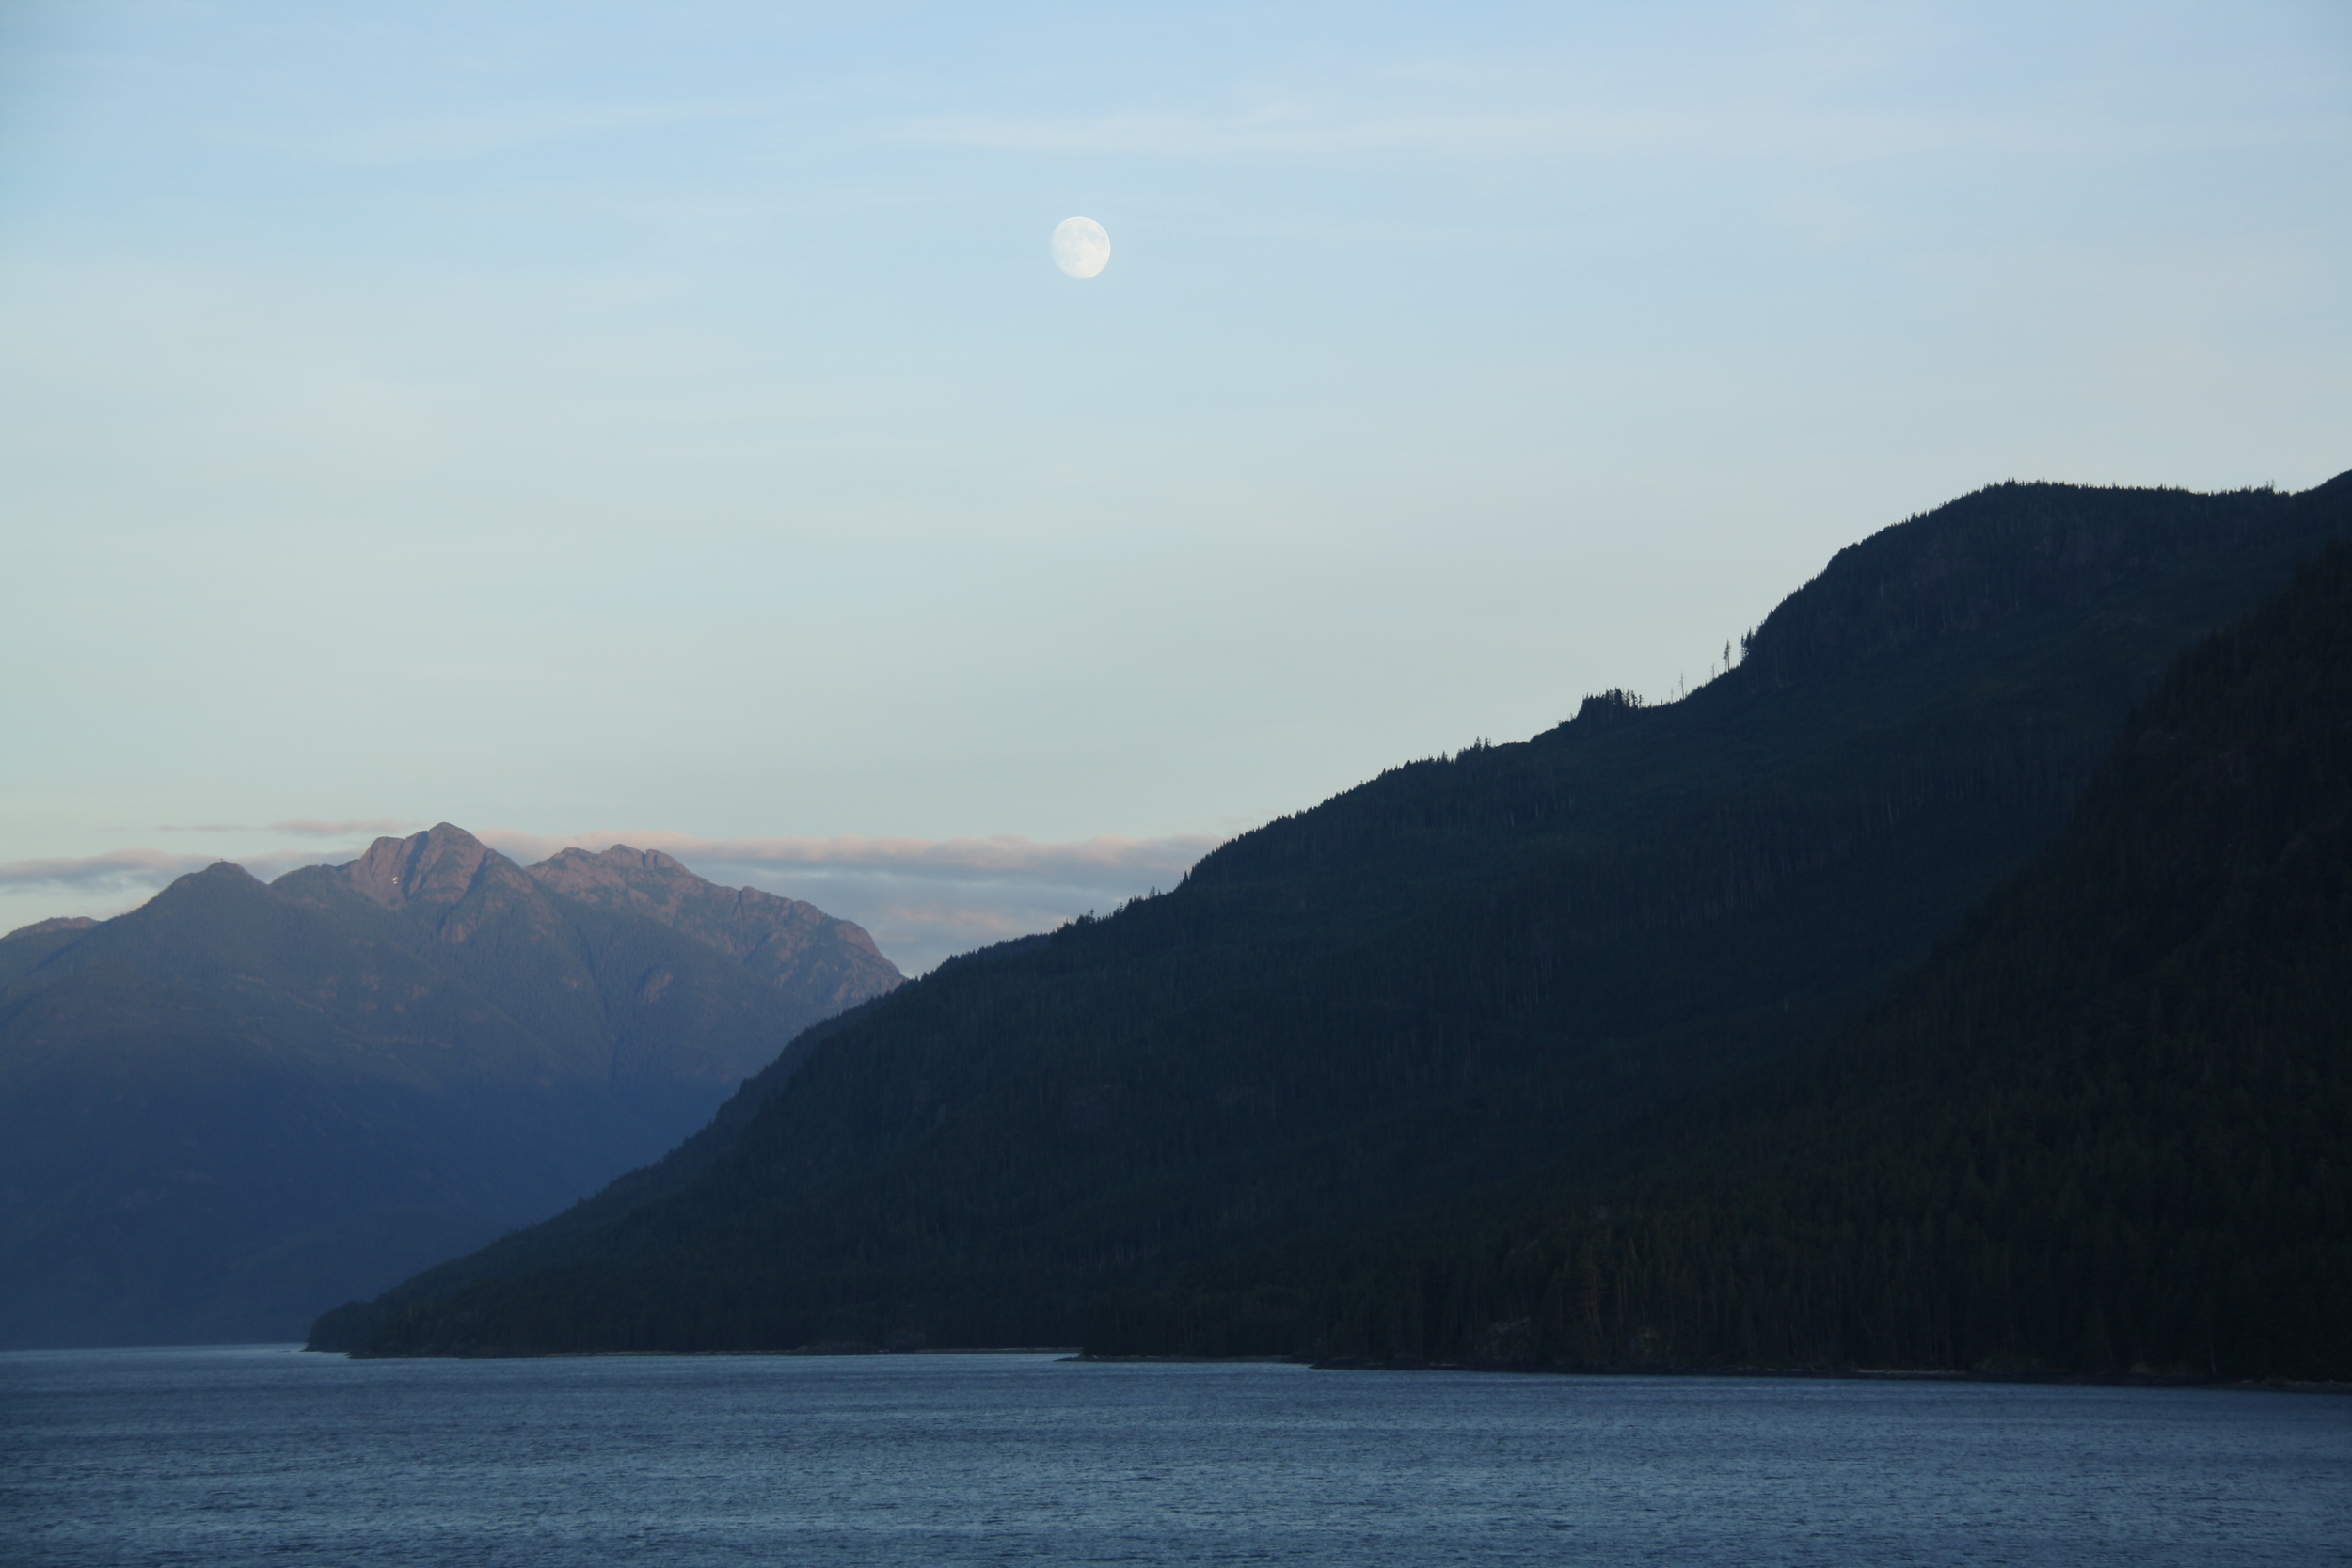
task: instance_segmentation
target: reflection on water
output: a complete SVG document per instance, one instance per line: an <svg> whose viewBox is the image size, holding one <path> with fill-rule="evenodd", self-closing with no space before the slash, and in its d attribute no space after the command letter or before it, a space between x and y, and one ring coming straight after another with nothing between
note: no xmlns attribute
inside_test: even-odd
<svg viewBox="0 0 2352 1568"><path fill-rule="evenodd" d="M1881 1383L1322 1372L1274 1365L1078 1365L1041 1355L354 1362L272 1347L0 1354L0 1520L8 1561L40 1564L1167 1563L2186 1564L2352 1562L2352 1400L2256 1393Z"/></svg>

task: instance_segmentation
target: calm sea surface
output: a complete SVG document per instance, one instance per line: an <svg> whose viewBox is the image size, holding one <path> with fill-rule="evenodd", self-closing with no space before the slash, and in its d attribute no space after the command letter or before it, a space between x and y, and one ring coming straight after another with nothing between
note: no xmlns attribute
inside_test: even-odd
<svg viewBox="0 0 2352 1568"><path fill-rule="evenodd" d="M1328 1372L1269 1365L1078 1365L1041 1355L357 1363L271 1347L0 1354L0 1560L12 1564L608 1564L1244 1563L2114 1564L2352 1563L2352 1401L2320 1396L1954 1385Z"/></svg>

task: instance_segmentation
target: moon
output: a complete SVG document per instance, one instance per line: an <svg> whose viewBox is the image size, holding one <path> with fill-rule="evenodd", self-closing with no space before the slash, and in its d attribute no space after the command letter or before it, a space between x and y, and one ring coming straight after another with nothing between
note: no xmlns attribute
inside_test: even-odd
<svg viewBox="0 0 2352 1568"><path fill-rule="evenodd" d="M1073 216L1062 221L1054 230L1051 242L1052 258L1057 267L1067 276L1080 279L1092 278L1103 271L1112 254L1110 239L1103 226L1090 218Z"/></svg>

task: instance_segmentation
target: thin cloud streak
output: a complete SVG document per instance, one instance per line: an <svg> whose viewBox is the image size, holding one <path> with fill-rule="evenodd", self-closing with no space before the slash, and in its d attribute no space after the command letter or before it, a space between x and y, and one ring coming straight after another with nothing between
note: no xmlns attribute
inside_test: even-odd
<svg viewBox="0 0 2352 1568"><path fill-rule="evenodd" d="M346 838L360 834L405 834L415 831L423 824L403 819L368 819L336 820L294 819L266 824L267 831L293 836L322 838Z"/></svg>
<svg viewBox="0 0 2352 1568"><path fill-rule="evenodd" d="M347 838L365 833L407 833L421 825L405 819L380 818L342 820L293 819L260 825L230 823L180 824L159 824L153 831L164 832L207 832L215 833L264 832L289 836L319 838Z"/></svg>
<svg viewBox="0 0 2352 1568"><path fill-rule="evenodd" d="M214 857L172 854L148 848L130 848L88 857L54 857L0 863L0 887L109 888L128 884L160 885L165 881L213 863Z"/></svg>
<svg viewBox="0 0 2352 1568"><path fill-rule="evenodd" d="M1104 835L1071 843L1041 843L1013 834L943 840L861 836L709 839L659 829L554 837L495 828L477 834L484 842L518 860L536 861L573 847L597 853L615 845L670 853L683 862L775 869L823 869L915 877L930 879L1094 884L1158 874L1176 880L1220 841L1210 835L1187 834L1143 838Z"/></svg>
<svg viewBox="0 0 2352 1568"><path fill-rule="evenodd" d="M157 890L183 876L199 872L230 857L209 853L180 854L138 847L85 857L56 857L0 863L0 889L51 887L102 894L141 890ZM241 855L231 861L265 881L301 865L317 863L314 852L283 849L258 855Z"/></svg>
<svg viewBox="0 0 2352 1568"><path fill-rule="evenodd" d="M2105 120L2048 120L1798 110L1769 102L1690 113L1434 112L1365 119L1325 119L1287 108L1225 117L1121 116L1087 120L1015 119L985 116L939 117L911 123L899 134L906 142L1025 153L1182 158L1318 158L1407 153L1503 160L1608 159L1646 156L1735 162L1798 157L1847 162L1979 151L2039 157L2336 145L2342 138L2336 126L2309 117L2259 124L2185 130L2155 121L2117 126Z"/></svg>
<svg viewBox="0 0 2352 1568"><path fill-rule="evenodd" d="M296 142L266 135L230 135L230 143L331 166L411 166L465 161L526 149L680 126L777 119L785 105L776 102L689 102L673 103L524 104L485 113L383 119L349 132Z"/></svg>

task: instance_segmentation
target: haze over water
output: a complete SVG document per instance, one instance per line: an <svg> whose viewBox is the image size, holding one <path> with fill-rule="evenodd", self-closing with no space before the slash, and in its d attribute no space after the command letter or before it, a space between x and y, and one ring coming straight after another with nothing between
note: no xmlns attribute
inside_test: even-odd
<svg viewBox="0 0 2352 1568"><path fill-rule="evenodd" d="M1048 1354L836 1358L624 1358L357 1363L271 1347L24 1353L0 1356L0 1509L21 1564L1190 1563L2291 1564L2352 1562L2352 1404L2326 1398L2233 1392L1938 1384L1317 1372L1283 1365L1076 1365Z"/></svg>

